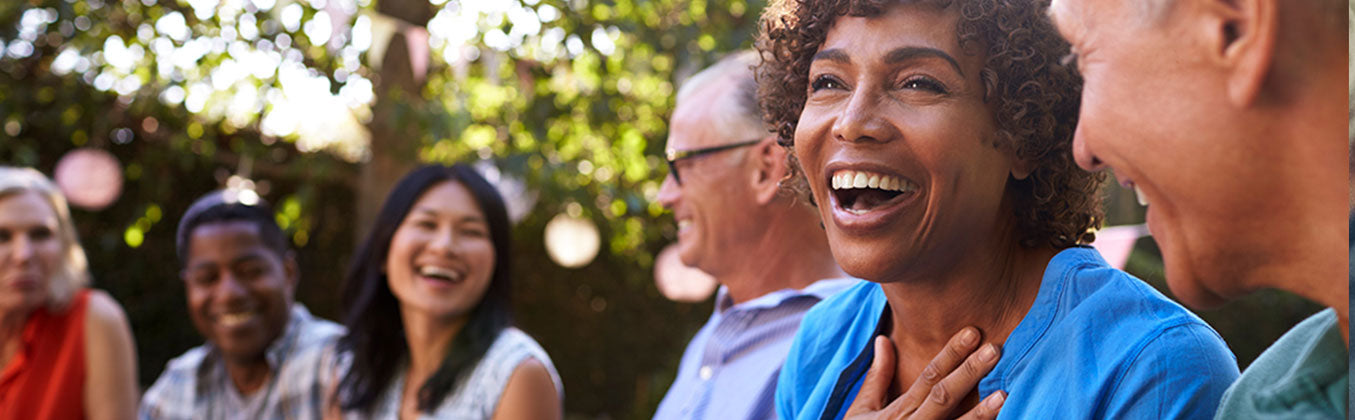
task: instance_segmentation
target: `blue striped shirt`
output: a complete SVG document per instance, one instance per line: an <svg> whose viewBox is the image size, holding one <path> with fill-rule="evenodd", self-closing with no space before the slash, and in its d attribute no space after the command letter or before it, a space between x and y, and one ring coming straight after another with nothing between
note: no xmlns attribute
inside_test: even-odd
<svg viewBox="0 0 1355 420"><path fill-rule="evenodd" d="M735 306L723 285L717 294L715 310L708 321L691 340L683 356L676 378L654 416L656 420L693 419L771 419L776 417L773 401L777 378L792 340L804 315L814 304L857 283L856 279L829 279L819 281L801 290L782 289Z"/></svg>

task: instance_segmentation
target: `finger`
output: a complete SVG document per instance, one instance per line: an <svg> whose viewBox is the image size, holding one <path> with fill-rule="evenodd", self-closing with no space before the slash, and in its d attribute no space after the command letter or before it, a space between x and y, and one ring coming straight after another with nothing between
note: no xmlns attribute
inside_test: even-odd
<svg viewBox="0 0 1355 420"><path fill-rule="evenodd" d="M995 367L999 358L1000 352L995 344L990 343L985 345L978 351L971 355L957 368L938 383L932 387L931 391L916 413L925 418L937 418L951 412L979 382L983 377Z"/></svg>
<svg viewBox="0 0 1355 420"><path fill-rule="evenodd" d="M1005 402L1006 395L1005 392L999 390L992 393L975 407L967 413L959 418L959 420L995 420L1002 406Z"/></svg>
<svg viewBox="0 0 1355 420"><path fill-rule="evenodd" d="M915 408L921 405L933 388L937 384L960 365L978 346L980 339L979 331L973 327L965 327L950 339L940 353L933 358L918 376L913 383L896 402L906 407Z"/></svg>
<svg viewBox="0 0 1355 420"><path fill-rule="evenodd" d="M856 398L846 413L849 415L861 412L873 412L881 409L894 375L895 365L895 356L892 343L885 335L875 337L873 353L874 358Z"/></svg>

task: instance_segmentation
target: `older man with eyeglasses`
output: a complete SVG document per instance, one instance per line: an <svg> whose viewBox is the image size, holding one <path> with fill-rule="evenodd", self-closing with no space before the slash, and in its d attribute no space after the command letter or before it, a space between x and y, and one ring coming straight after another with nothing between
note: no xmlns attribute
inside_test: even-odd
<svg viewBox="0 0 1355 420"><path fill-rule="evenodd" d="M670 170L657 199L675 215L678 232L678 253L682 262L710 274L720 284L712 316L687 346L675 380L653 418L658 419L760 419L776 417L773 399L777 377L801 318L811 306L855 282L845 277L832 257L817 214L806 202L780 190L779 184L789 174L786 153L762 123L756 99L756 85L751 67L758 60L754 52L735 53L690 78L680 89L670 126L666 157Z"/></svg>

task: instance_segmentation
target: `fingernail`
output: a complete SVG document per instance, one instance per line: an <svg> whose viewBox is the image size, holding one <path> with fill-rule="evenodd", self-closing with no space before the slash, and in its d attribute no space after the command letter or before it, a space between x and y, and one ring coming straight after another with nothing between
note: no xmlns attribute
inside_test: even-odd
<svg viewBox="0 0 1355 420"><path fill-rule="evenodd" d="M992 396L988 398L987 405L990 409L996 409L1001 407L1005 401L1005 393L1001 391L996 391Z"/></svg>
<svg viewBox="0 0 1355 420"><path fill-rule="evenodd" d="M975 344L978 339L978 335L973 328L966 328L963 332L961 338L962 343L966 346L971 346Z"/></svg>
<svg viewBox="0 0 1355 420"><path fill-rule="evenodd" d="M995 346L990 343L980 350L979 356L982 361L986 362L990 362L997 358L998 354Z"/></svg>

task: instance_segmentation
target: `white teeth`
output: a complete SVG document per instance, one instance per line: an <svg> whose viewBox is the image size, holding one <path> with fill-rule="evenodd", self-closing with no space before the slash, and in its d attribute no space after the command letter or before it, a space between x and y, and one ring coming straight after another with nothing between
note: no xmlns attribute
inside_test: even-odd
<svg viewBox="0 0 1355 420"><path fill-rule="evenodd" d="M460 274L451 269L433 266L422 266L419 272L421 276L439 278L454 282L459 280Z"/></svg>
<svg viewBox="0 0 1355 420"><path fill-rule="evenodd" d="M1133 188L1136 194L1137 200L1140 205L1144 206L1148 206L1149 202L1147 196L1139 186L1135 185L1134 184Z"/></svg>
<svg viewBox="0 0 1355 420"><path fill-rule="evenodd" d="M853 180L853 188L866 188L868 185L868 178L866 174L861 172L857 172Z"/></svg>
<svg viewBox="0 0 1355 420"><path fill-rule="evenodd" d="M901 178L890 175L862 172L858 171L843 170L836 173L831 177L831 187L835 190L872 188L890 191L907 192L915 191L918 187L911 182Z"/></svg>
<svg viewBox="0 0 1355 420"><path fill-rule="evenodd" d="M679 231L687 229L691 224L691 220L678 220L677 223L677 227Z"/></svg>
<svg viewBox="0 0 1355 420"><path fill-rule="evenodd" d="M252 311L246 311L248 312L232 313L225 313L218 315L217 322L222 325L228 327L233 327L242 324L251 320L256 314Z"/></svg>

